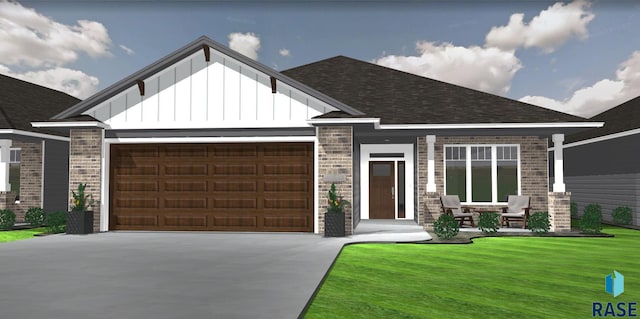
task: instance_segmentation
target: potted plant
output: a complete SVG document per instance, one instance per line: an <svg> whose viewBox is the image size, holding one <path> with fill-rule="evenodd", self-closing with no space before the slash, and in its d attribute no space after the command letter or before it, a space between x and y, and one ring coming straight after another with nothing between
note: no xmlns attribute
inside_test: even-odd
<svg viewBox="0 0 640 319"><path fill-rule="evenodd" d="M345 206L349 204L348 200L344 200L342 196L337 195L336 190L335 184L333 182L328 193L328 207L327 211L325 215L325 237L345 237L345 217L344 210Z"/></svg>
<svg viewBox="0 0 640 319"><path fill-rule="evenodd" d="M93 215L92 206L95 202L91 194L85 194L86 184L79 183L77 191L72 191L72 207L71 211L67 213L67 219L66 230L67 234L88 234L93 232Z"/></svg>

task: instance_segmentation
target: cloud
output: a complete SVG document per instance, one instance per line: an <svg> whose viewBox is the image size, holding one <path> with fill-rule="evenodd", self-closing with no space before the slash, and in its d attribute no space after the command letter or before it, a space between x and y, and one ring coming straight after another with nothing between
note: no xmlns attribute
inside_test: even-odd
<svg viewBox="0 0 640 319"><path fill-rule="evenodd" d="M570 98L563 100L557 100L539 96L526 96L520 99L521 101L563 112L585 117L591 117L628 100L636 97L640 95L640 51L634 51L627 60L621 63L616 73L616 79L604 79L597 82L592 85L575 91Z"/></svg>
<svg viewBox="0 0 640 319"><path fill-rule="evenodd" d="M78 53L85 53L92 57L110 56L109 48L112 42L106 28L101 23L87 20L78 20L76 25L67 25L59 23L37 12L33 9L24 7L16 2L0 1L0 53L0 63L7 65L25 65L30 67L53 66L59 66L78 60Z"/></svg>
<svg viewBox="0 0 640 319"><path fill-rule="evenodd" d="M484 48L476 46L467 47L457 46L450 43L436 44L432 42L421 41L416 44L416 50L420 52L418 56L400 56L390 55L379 58L374 63L384 66L439 80L496 94L505 94L509 91L512 78L522 66L519 59L514 55L514 51L504 51L497 48Z"/></svg>
<svg viewBox="0 0 640 319"><path fill-rule="evenodd" d="M229 47L234 50L254 60L258 60L258 52L261 47L260 38L253 33L249 33L251 32L245 34L241 33L233 33L229 34Z"/></svg>
<svg viewBox="0 0 640 319"><path fill-rule="evenodd" d="M0 65L0 73L53 89L61 91L81 99L87 98L96 92L99 82L98 78L86 74L80 71L61 67L57 67L52 69L37 71L31 71L23 73L14 73L6 66Z"/></svg>
<svg viewBox="0 0 640 319"><path fill-rule="evenodd" d="M586 1L578 0L568 4L557 3L540 12L540 14L534 17L529 24L524 22L524 14L518 13L511 15L509 22L506 26L497 26L492 28L486 37L486 45L490 47L497 47L504 50L512 50L522 47L526 48L535 47L542 49L543 52L548 53L552 52L558 47L573 37L584 39L588 38L587 24L593 20L595 15L589 11L590 3Z"/></svg>
<svg viewBox="0 0 640 319"><path fill-rule="evenodd" d="M287 48L283 48L279 50L279 54L284 57L288 57L292 54L290 54L290 50L286 49Z"/></svg>
<svg viewBox="0 0 640 319"><path fill-rule="evenodd" d="M124 45L120 44L119 47L129 55L133 55L135 52L135 51L131 49Z"/></svg>

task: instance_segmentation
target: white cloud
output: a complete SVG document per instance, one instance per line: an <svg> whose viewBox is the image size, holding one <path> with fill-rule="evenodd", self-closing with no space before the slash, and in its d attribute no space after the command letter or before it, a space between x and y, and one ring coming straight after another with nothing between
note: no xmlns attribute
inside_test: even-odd
<svg viewBox="0 0 640 319"><path fill-rule="evenodd" d="M287 57L291 55L289 50L285 48L279 50L279 54L284 57Z"/></svg>
<svg viewBox="0 0 640 319"><path fill-rule="evenodd" d="M64 92L81 99L87 98L96 92L99 81L96 77L90 76L80 71L61 67L57 67L52 69L37 71L33 71L22 73L14 73L6 66L0 65L0 73L40 85Z"/></svg>
<svg viewBox="0 0 640 319"><path fill-rule="evenodd" d="M432 42L421 41L416 44L416 48L419 53L419 56L401 56L389 55L378 59L373 62L384 66L439 80L496 94L505 94L509 91L511 81L516 72L522 67L519 59L514 55L514 51L504 51L497 48L484 48L476 46L467 47L457 46L450 43L443 43L438 45Z"/></svg>
<svg viewBox="0 0 640 319"><path fill-rule="evenodd" d="M135 52L135 51L131 49L124 45L120 44L119 47L129 55L133 55Z"/></svg>
<svg viewBox="0 0 640 319"><path fill-rule="evenodd" d="M579 89L574 92L570 98L563 100L557 100L539 96L526 96L520 99L520 101L533 104L563 112L585 117L591 117L621 103L640 95L640 51L635 51L626 62L621 63L616 73L616 79L603 79L590 86Z"/></svg>
<svg viewBox="0 0 640 319"><path fill-rule="evenodd" d="M7 65L24 65L32 67L49 66L59 66L77 60L79 52L83 52L92 57L106 56L110 54L109 49L111 41L106 28L99 22L84 20L78 20L76 25L67 25L59 23L37 12L33 9L24 7L17 2L0 1L0 53L0 63Z"/></svg>
<svg viewBox="0 0 640 319"><path fill-rule="evenodd" d="M524 14L518 13L511 15L509 22L506 26L501 26L493 27L486 37L486 45L500 48L504 50L512 50L522 47L526 48L535 47L541 48L543 52L548 53L553 52L556 48L564 43L574 36L580 39L584 39L588 37L587 24L593 20L595 15L589 11L590 3L586 1L578 0L568 4L557 3L540 12L540 14L532 19L530 23L524 22Z"/></svg>
<svg viewBox="0 0 640 319"><path fill-rule="evenodd" d="M239 32L229 34L229 47L234 50L254 60L258 60L258 52L261 47L260 38L253 33L248 33L244 34Z"/></svg>

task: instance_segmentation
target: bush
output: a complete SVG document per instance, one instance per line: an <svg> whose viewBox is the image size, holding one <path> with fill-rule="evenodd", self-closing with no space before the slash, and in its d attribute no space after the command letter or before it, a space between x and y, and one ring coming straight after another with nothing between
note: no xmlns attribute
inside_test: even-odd
<svg viewBox="0 0 640 319"><path fill-rule="evenodd" d="M14 212L8 209L2 209L4 210L0 210L0 230L7 230L11 229L14 225L16 216Z"/></svg>
<svg viewBox="0 0 640 319"><path fill-rule="evenodd" d="M527 220L527 228L536 234L540 235L548 232L550 228L550 223L549 219L548 212L536 212L531 214Z"/></svg>
<svg viewBox="0 0 640 319"><path fill-rule="evenodd" d="M46 228L48 233L61 233L65 231L66 219L66 212L62 211L58 211L51 213L46 214Z"/></svg>
<svg viewBox="0 0 640 319"><path fill-rule="evenodd" d="M43 209L42 208L34 207L30 207L25 214L25 221L31 225L32 226L37 227L41 226L45 224L45 213Z"/></svg>
<svg viewBox="0 0 640 319"><path fill-rule="evenodd" d="M590 233L594 234L599 233L602 228L601 222L602 220L601 206L597 204L590 204L585 207L584 213L580 221L580 228L582 232L586 233Z"/></svg>
<svg viewBox="0 0 640 319"><path fill-rule="evenodd" d="M480 214L479 219L478 226L481 231L485 233L496 233L500 225L499 224L498 214L494 212L486 212L488 213L484 213Z"/></svg>
<svg viewBox="0 0 640 319"><path fill-rule="evenodd" d="M434 222L434 231L436 235L440 238L446 239L450 239L454 237L458 234L459 230L459 225L458 221L456 221L454 217L448 214L443 214Z"/></svg>
<svg viewBox="0 0 640 319"><path fill-rule="evenodd" d="M572 202L571 201L570 206L571 217L575 218L577 217L578 209L577 204L576 202Z"/></svg>
<svg viewBox="0 0 640 319"><path fill-rule="evenodd" d="M628 207L618 207L613 210L612 215L613 221L617 224L629 225L632 221L632 216L631 209Z"/></svg>

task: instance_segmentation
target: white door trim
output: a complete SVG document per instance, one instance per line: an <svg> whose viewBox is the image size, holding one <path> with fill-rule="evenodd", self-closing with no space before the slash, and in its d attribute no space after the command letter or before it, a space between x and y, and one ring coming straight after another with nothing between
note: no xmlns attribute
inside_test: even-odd
<svg viewBox="0 0 640 319"><path fill-rule="evenodd" d="M397 218L397 202L395 206L395 211L396 219L413 220L415 215L414 206L414 148L413 144L361 144L360 151L360 219L369 219L369 161L405 161L405 218ZM384 158L370 158L371 153L403 153L404 157ZM396 177L395 179L397 184L397 168L395 171Z"/></svg>

